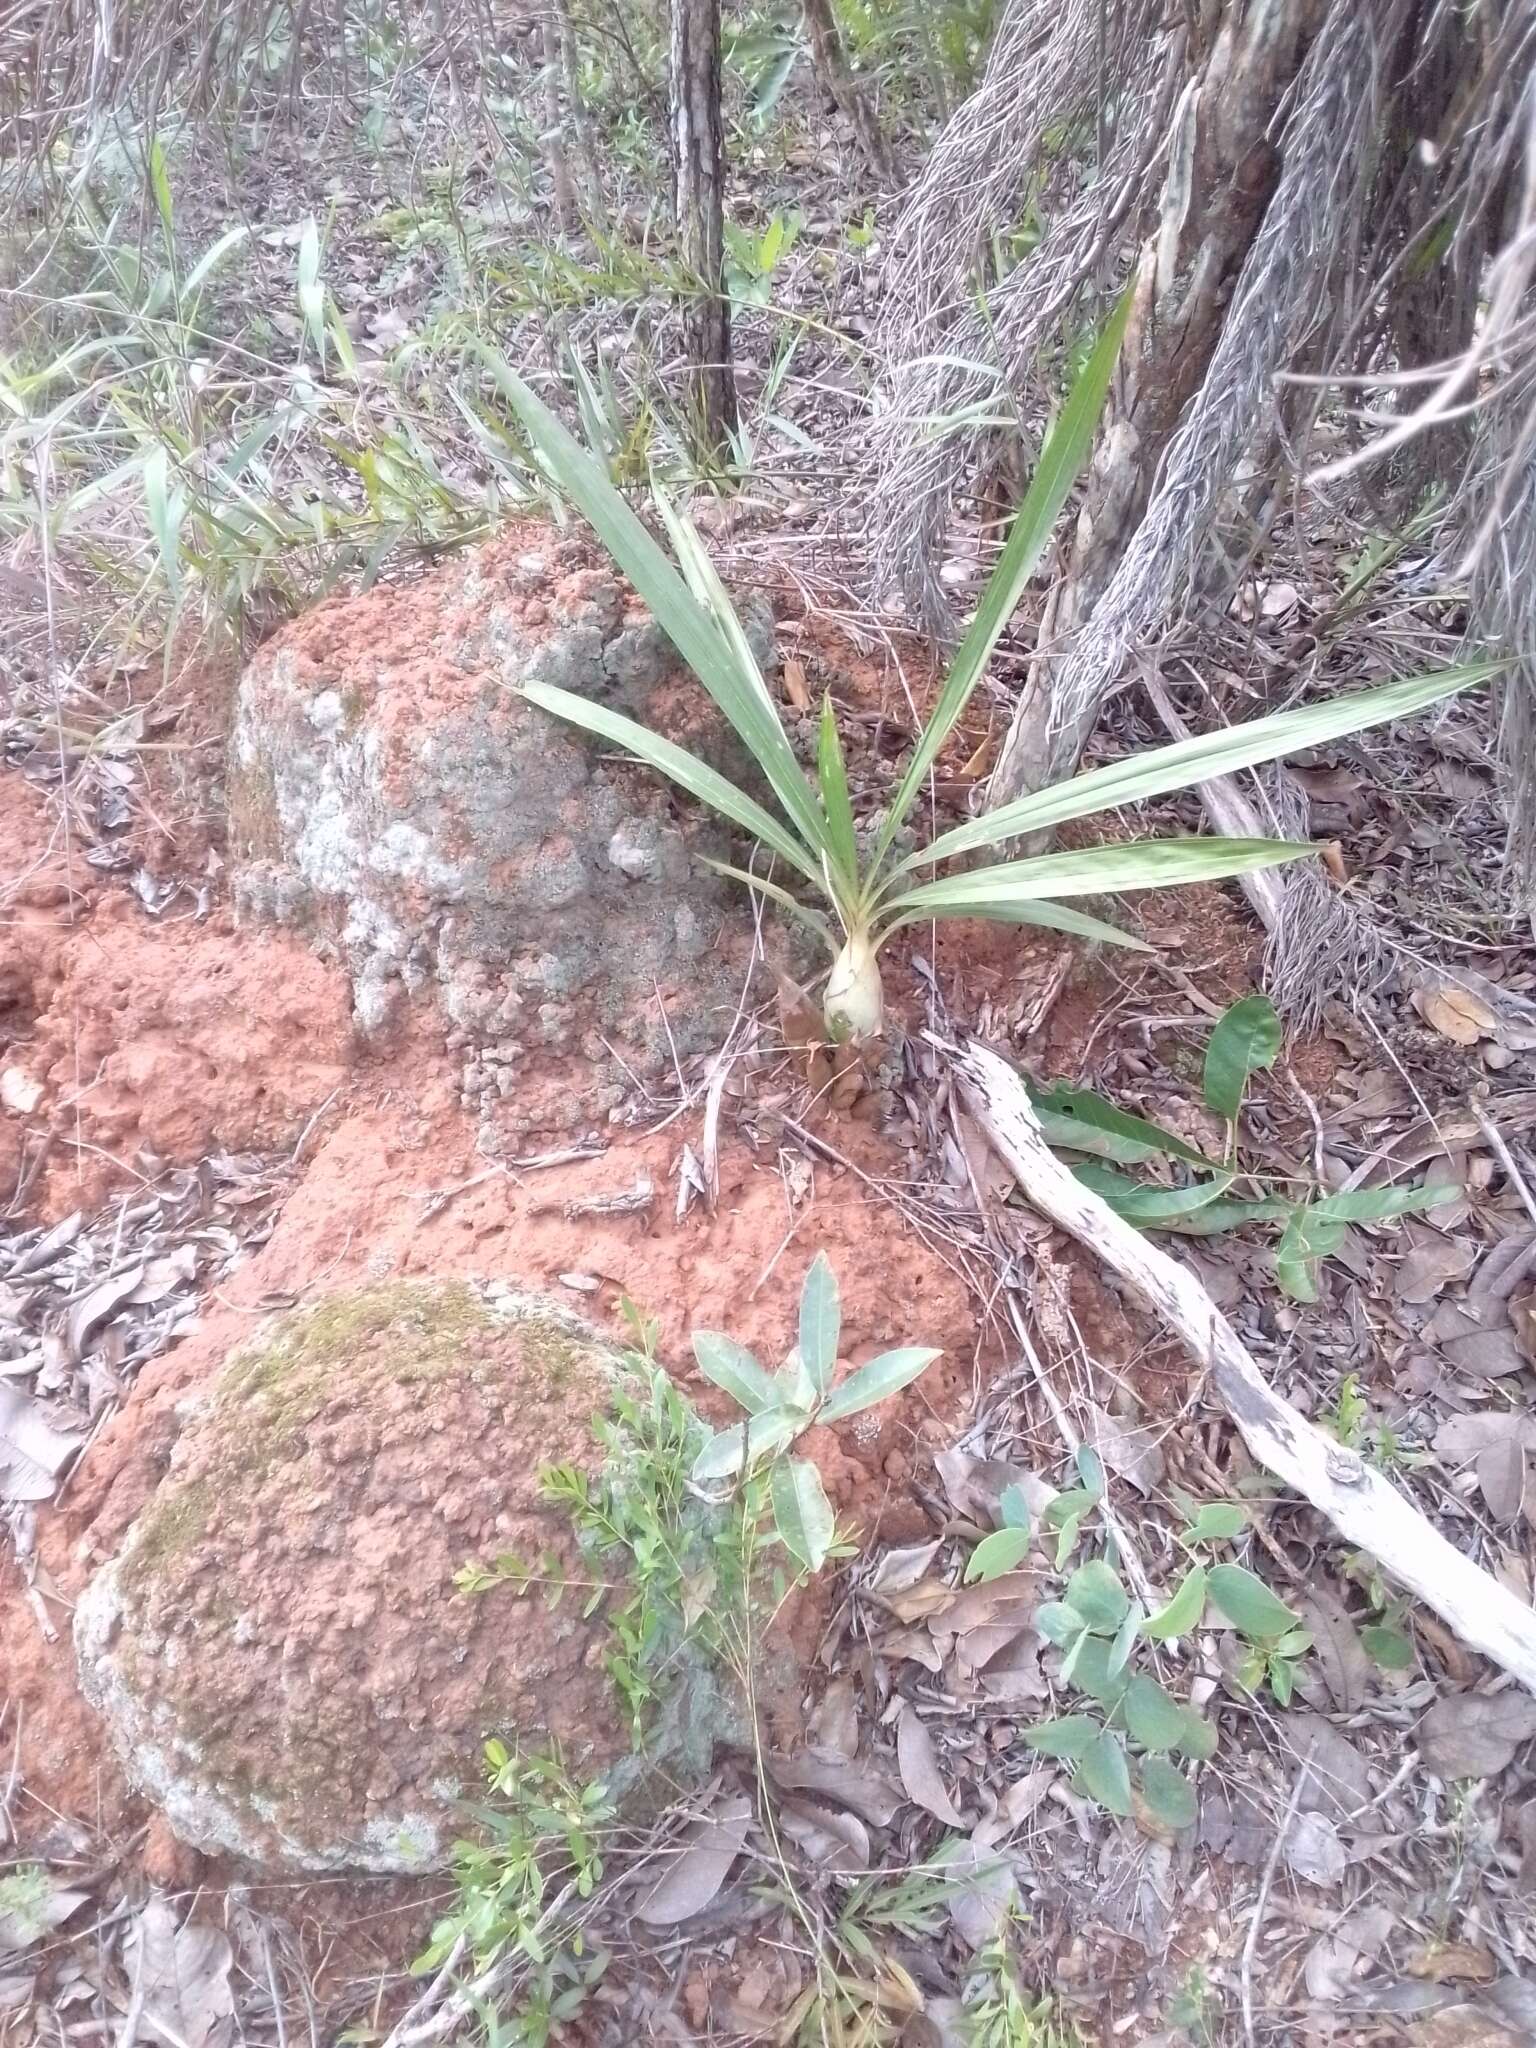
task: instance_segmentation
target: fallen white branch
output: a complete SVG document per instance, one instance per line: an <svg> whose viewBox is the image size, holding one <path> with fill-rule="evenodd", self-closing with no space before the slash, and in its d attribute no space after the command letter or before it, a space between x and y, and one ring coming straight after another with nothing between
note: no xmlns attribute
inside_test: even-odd
<svg viewBox="0 0 1536 2048"><path fill-rule="evenodd" d="M1436 1612L1456 1635L1536 1692L1536 1612L1463 1555L1378 1472L1316 1427L1273 1392L1250 1354L1194 1275L1121 1218L1052 1154L1041 1134L1021 1078L1004 1059L975 1042L958 1049L933 1041L954 1057L964 1099L1031 1205L1094 1252L1176 1333L1209 1374L1209 1382L1257 1460L1305 1497L1349 1542L1370 1553L1389 1574Z"/></svg>

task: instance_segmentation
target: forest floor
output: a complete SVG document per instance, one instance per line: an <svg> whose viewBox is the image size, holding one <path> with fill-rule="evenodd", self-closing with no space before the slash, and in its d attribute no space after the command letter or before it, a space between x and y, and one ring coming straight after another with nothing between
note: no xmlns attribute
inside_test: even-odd
<svg viewBox="0 0 1536 2048"><path fill-rule="evenodd" d="M1226 1141L1200 1090L1204 1045L1227 1005L1262 985L1264 934L1236 893L1201 887L1134 906L1155 953L1128 966L1047 937L956 925L894 953L892 997L908 1031L891 1085L849 1111L823 1099L784 1003L747 984L723 1090L712 1054L629 1096L619 1121L574 1135L555 1114L582 1076L551 1055L525 1081L526 1155L488 1159L429 999L382 1045L354 1033L346 978L291 935L236 924L223 880L223 756L240 660L228 641L124 596L165 556L139 496L104 495L42 553L35 525L6 525L0 857L0 1502L0 2029L0 2044L101 2037L195 2042L382 2041L421 1989L408 1970L453 1892L451 1878L283 1883L188 1851L134 1795L74 1683L70 1606L158 1480L182 1404L257 1317L346 1280L408 1274L513 1276L618 1329L626 1300L659 1321L659 1355L706 1413L717 1399L682 1362L699 1325L780 1356L811 1255L829 1254L852 1343L942 1343L945 1356L860 1443L819 1432L816 1462L861 1545L799 1625L806 1684L773 1728L778 1784L741 1757L647 1839L617 1842L590 1936L613 1960L567 2037L959 2043L1352 2041L1485 2048L1536 2041L1536 1710L1253 1463L1188 1357L1122 1295L1092 1253L1037 1219L962 1111L925 1031L973 1030L1040 1081L1083 1087L1205 1149ZM1240 1140L1253 1184L1310 1190L1418 1178L1448 1191L1421 1215L1354 1228L1317 1267L1315 1302L1281 1291L1271 1225L1173 1241L1288 1400L1390 1476L1457 1545L1528 1601L1536 1552L1536 1066L1536 962L1498 906L1499 817L1478 705L1459 705L1430 731L1337 745L1293 766L1292 789L1393 949L1388 981L1341 997L1251 1085ZM607 240L561 241L536 188L468 145L405 69L358 132L329 107L245 154L171 153L181 261L249 226L202 319L250 351L244 416L281 415L261 479L275 523L329 508L280 550L241 553L257 634L326 575L412 578L431 554L489 531L521 460L443 400L430 355L455 321L493 333L509 359L595 363L588 425L639 466L681 461L663 404L641 417L637 395L671 390L664 268L636 211L655 158L614 146ZM729 573L775 603L787 714L833 694L862 800L878 801L933 676L923 650L860 594L845 433L866 401L880 210L837 123L799 91L736 139L742 346L755 459L740 493L695 503ZM1220 1730L1190 1826L1113 1815L1023 1737L1073 1698L1033 1616L1094 1549L1173 1589L1194 1511L1220 1501L1242 1508L1220 1554L1251 1566L1311 1637L1280 1680L1244 1685L1237 1632L1209 1618L1159 1668ZM1330 669L1361 682L1449 657L1457 607L1424 597L1425 549L1399 548L1341 625L1337 603L1368 532L1342 515L1279 542L1283 563L1168 657L1169 687L1262 704L1328 620ZM967 1587L965 1565L1013 1486L1035 1497L1088 1487L1077 1557L1043 1544L1026 1571ZM304 382L303 222L323 215L325 284L365 375ZM660 1857L686 1855L746 1799L740 1851L658 1917L634 1914ZM938 813L959 816L998 739L1017 647L935 782ZM842 1941L843 2005L807 2005L814 1926ZM1163 736L1130 693L1097 743L1106 758ZM985 567L979 511L953 568L959 602ZM335 454L369 444L396 463L385 485ZM1008 1983L1053 2003L1051 2022L1007 2009ZM788 1855L799 1908L764 1882ZM793 214L782 254L762 238Z"/></svg>

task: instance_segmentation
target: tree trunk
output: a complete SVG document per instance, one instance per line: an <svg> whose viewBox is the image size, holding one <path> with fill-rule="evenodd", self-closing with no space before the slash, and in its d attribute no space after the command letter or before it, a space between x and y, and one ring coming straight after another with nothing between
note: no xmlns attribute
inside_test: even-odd
<svg viewBox="0 0 1536 2048"><path fill-rule="evenodd" d="M813 69L819 85L849 122L868 165L878 178L888 182L895 176L892 152L867 94L851 72L839 35L829 0L801 0L810 45Z"/></svg>
<svg viewBox="0 0 1536 2048"><path fill-rule="evenodd" d="M1190 50L1197 89L1185 91L1170 141L1169 186L1157 235L1144 248L1121 404L1106 425L1052 615L1054 646L1034 659L988 791L988 804L1000 804L1073 772L1107 691L1119 681L1126 646L1140 643L1141 633L1106 632L1102 649L1088 627L1122 566L1133 538L1145 522L1176 429L1205 383L1231 312L1237 284L1279 180L1274 127L1322 11L1318 0L1278 0L1265 8L1229 10L1206 50ZM1198 537L1185 529L1168 535L1168 558L1195 559ZM1283 332L1287 308L1276 306L1267 325ZM1321 298L1327 280L1313 276L1310 288ZM1216 472L1209 484L1224 487L1228 479Z"/></svg>
<svg viewBox="0 0 1536 2048"><path fill-rule="evenodd" d="M723 209L720 26L720 0L671 0L670 127L675 211L681 261L693 287L681 308L697 445L702 453L715 454L724 446L739 417L731 353L730 308L723 281Z"/></svg>

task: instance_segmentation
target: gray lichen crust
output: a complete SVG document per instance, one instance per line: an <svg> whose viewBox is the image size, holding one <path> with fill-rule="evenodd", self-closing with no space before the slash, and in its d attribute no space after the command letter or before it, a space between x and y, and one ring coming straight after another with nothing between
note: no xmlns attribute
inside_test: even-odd
<svg viewBox="0 0 1536 2048"><path fill-rule="evenodd" d="M409 992L437 985L453 1042L468 1049L471 1094L508 1094L519 1058L531 1048L600 1050L616 1031L651 1066L678 1049L704 1043L725 988L710 961L721 928L721 885L689 853L664 786L526 700L521 684L540 679L605 702L718 760L731 740L699 686L681 672L664 638L616 578L556 535L531 530L452 562L418 584L325 603L273 638L243 675L231 748L230 821L237 904L248 914L300 925L345 959L364 1029L384 1028Z"/></svg>

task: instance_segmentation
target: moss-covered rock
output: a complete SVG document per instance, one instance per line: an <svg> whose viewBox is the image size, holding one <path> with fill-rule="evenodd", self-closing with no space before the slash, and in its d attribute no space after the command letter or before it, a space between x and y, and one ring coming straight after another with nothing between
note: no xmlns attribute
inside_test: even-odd
<svg viewBox="0 0 1536 2048"><path fill-rule="evenodd" d="M555 1742L577 1774L625 1774L626 1736L604 1665L604 1631L574 1594L552 1610L539 1596L463 1596L452 1582L463 1563L507 1550L581 1573L565 1519L538 1498L537 1471L549 1462L591 1462L590 1418L607 1404L624 1361L587 1325L547 1301L465 1283L407 1281L338 1292L270 1320L232 1352L180 1438L167 1475L78 1609L76 1642L83 1682L129 1768L186 1841L284 1869L415 1870L440 1864L462 1824L457 1802L479 1794L483 1742L492 1735L536 1749Z"/></svg>

